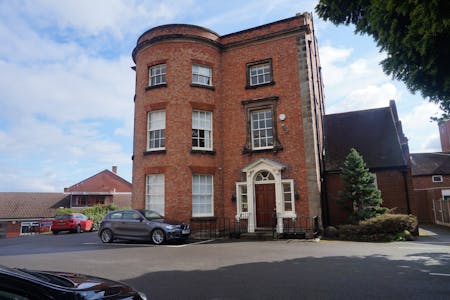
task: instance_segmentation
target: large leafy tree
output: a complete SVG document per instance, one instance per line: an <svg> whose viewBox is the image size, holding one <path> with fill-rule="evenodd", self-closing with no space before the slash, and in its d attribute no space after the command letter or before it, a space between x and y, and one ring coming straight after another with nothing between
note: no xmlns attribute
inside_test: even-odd
<svg viewBox="0 0 450 300"><path fill-rule="evenodd" d="M352 217L353 221L358 221L368 219L384 213L388 210L385 208L381 207L382 202L380 190L375 185L375 177L369 171L361 155L356 150L352 148L350 152L345 159L341 175L344 185L344 190L339 193L338 204L348 209L352 212Z"/></svg>
<svg viewBox="0 0 450 300"><path fill-rule="evenodd" d="M321 18L332 22L337 25L342 24L355 24L355 33L367 34L373 37L381 51L386 51L388 57L381 62L384 72L396 79L403 81L412 93L420 91L423 97L427 98L432 102L438 103L443 111L443 116L434 120L450 119L450 0L321 0L316 7L316 11Z"/></svg>

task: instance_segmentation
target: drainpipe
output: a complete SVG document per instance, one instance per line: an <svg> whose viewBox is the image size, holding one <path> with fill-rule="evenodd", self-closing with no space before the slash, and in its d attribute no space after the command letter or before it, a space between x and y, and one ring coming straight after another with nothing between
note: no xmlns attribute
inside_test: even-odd
<svg viewBox="0 0 450 300"><path fill-rule="evenodd" d="M408 214L411 214L410 203L410 197L409 193L407 176L408 172L408 169L404 170L402 170L403 177L404 181L404 185L406 197L407 211Z"/></svg>

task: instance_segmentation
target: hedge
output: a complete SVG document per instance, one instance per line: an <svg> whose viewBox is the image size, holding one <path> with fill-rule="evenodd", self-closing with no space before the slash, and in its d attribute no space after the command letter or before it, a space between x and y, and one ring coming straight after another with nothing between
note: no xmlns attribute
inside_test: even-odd
<svg viewBox="0 0 450 300"><path fill-rule="evenodd" d="M343 225L339 227L339 239L345 240L362 241L384 241L405 240L409 240L413 239L413 235L418 235L418 224L417 219L414 215L394 214L385 214L363 221L356 225Z"/></svg>

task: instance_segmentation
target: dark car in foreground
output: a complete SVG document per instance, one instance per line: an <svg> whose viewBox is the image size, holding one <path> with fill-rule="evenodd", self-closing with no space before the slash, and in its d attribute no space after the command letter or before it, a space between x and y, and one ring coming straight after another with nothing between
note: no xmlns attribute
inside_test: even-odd
<svg viewBox="0 0 450 300"><path fill-rule="evenodd" d="M4 266L0 266L0 299L13 299L22 300L29 299L33 300L38 299L59 299L63 300L78 299L128 299L143 300L147 299L144 294L133 289L129 286L122 283L102 278L79 274L61 272L45 271L33 271L22 269L9 268Z"/></svg>
<svg viewBox="0 0 450 300"><path fill-rule="evenodd" d="M175 240L184 241L188 239L190 234L190 228L189 224L170 222L165 221L163 216L152 210L122 210L120 211L113 211L107 214L102 221L98 233L100 238L103 243L109 243L116 239L135 240L148 240L158 245L170 240Z"/></svg>
<svg viewBox="0 0 450 300"><path fill-rule="evenodd" d="M53 234L57 234L62 231L69 231L74 233L78 233L88 231L93 231L93 220L90 220L86 215L79 213L70 213L68 214L64 214L55 216L54 220L52 222L51 226L51 230Z"/></svg>

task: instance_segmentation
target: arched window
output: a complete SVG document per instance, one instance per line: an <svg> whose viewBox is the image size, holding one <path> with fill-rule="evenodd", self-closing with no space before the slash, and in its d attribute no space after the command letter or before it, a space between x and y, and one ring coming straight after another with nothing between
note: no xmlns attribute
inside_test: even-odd
<svg viewBox="0 0 450 300"><path fill-rule="evenodd" d="M275 180L273 174L268 171L263 170L263 171L258 172L255 177L255 181L264 181Z"/></svg>

